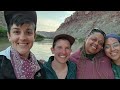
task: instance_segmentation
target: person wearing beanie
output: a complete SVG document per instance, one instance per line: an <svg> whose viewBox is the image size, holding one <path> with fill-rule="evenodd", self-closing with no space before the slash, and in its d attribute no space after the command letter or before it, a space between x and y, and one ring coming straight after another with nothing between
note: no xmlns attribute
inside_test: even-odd
<svg viewBox="0 0 120 90"><path fill-rule="evenodd" d="M115 76L115 79L120 79L120 36L119 36L116 34L107 34L106 37L104 49L106 54L111 60L112 64L112 68Z"/></svg>
<svg viewBox="0 0 120 90"><path fill-rule="evenodd" d="M45 77L45 72L43 68L43 65L37 60L35 56L30 50L32 47L35 40L36 35L36 31L37 15L35 11L4 11L4 15L8 30L7 33L8 38L11 43L11 46L10 46L6 49L0 52L0 79L44 79Z"/></svg>
<svg viewBox="0 0 120 90"><path fill-rule="evenodd" d="M46 73L46 78L49 79L76 79L76 64L69 60L69 56L70 56L72 50L71 49L72 46L75 40L74 37L71 36L66 34L60 34L56 36L55 35L53 42L53 46L52 44L51 51L53 55L54 53L54 56L50 56L48 62L46 62L45 61L44 66Z"/></svg>

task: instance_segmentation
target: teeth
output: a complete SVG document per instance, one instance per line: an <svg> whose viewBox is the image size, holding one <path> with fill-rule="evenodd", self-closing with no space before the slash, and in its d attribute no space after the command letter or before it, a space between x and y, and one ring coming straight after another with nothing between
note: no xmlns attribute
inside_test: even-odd
<svg viewBox="0 0 120 90"><path fill-rule="evenodd" d="M117 53L111 53L112 56L117 55Z"/></svg>
<svg viewBox="0 0 120 90"><path fill-rule="evenodd" d="M18 44L21 45L27 45L25 44Z"/></svg>
<svg viewBox="0 0 120 90"><path fill-rule="evenodd" d="M26 46L27 44L28 43L21 44L19 43L20 46Z"/></svg>
<svg viewBox="0 0 120 90"><path fill-rule="evenodd" d="M65 58L67 56L60 56L61 58Z"/></svg>
<svg viewBox="0 0 120 90"><path fill-rule="evenodd" d="M96 49L95 45L94 47L93 45L92 48Z"/></svg>

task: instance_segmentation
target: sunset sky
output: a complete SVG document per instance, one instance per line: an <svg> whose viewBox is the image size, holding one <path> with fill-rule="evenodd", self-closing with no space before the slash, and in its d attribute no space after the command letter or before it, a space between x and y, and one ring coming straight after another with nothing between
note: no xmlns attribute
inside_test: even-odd
<svg viewBox="0 0 120 90"><path fill-rule="evenodd" d="M64 22L65 18L68 17L76 11L37 11L37 19L38 17L37 26L37 31L45 31L49 32L56 31L56 30L60 25L60 24Z"/></svg>

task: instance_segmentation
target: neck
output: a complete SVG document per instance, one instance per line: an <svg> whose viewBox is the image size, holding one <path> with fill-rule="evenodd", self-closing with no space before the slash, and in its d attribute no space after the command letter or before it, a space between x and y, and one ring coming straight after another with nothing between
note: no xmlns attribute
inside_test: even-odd
<svg viewBox="0 0 120 90"><path fill-rule="evenodd" d="M30 54L27 54L23 55L19 54L21 57L22 58L25 60L29 59L30 58Z"/></svg>
<svg viewBox="0 0 120 90"><path fill-rule="evenodd" d="M55 60L52 62L52 67L54 71L55 71L58 78L59 79L65 79L67 75L68 69L68 67L66 63L60 63Z"/></svg>
<svg viewBox="0 0 120 90"><path fill-rule="evenodd" d="M67 64L65 63L60 63L55 60L53 60L52 63L52 67L54 70L61 71L66 68L67 68Z"/></svg>

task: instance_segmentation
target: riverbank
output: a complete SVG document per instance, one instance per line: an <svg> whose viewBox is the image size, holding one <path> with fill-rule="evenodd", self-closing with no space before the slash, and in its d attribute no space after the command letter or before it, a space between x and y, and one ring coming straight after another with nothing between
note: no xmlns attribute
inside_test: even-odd
<svg viewBox="0 0 120 90"><path fill-rule="evenodd" d="M7 30L2 27L0 27L0 38L5 39L7 39ZM36 35L36 37L35 41L41 41L45 39L44 37L40 35Z"/></svg>

